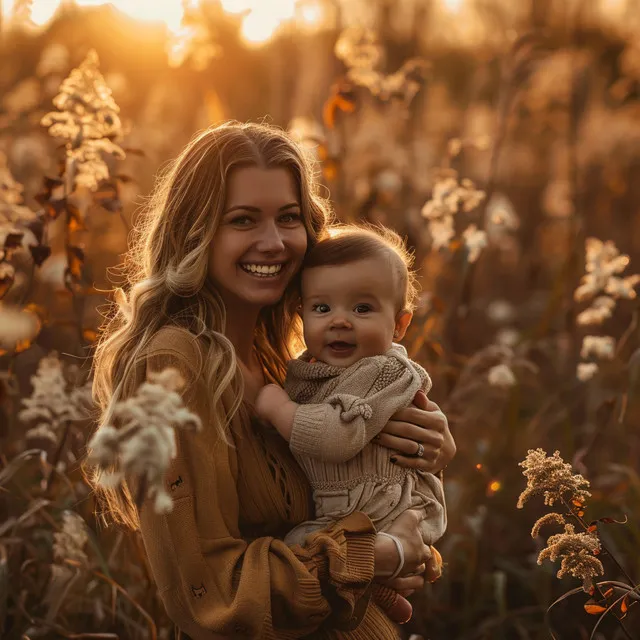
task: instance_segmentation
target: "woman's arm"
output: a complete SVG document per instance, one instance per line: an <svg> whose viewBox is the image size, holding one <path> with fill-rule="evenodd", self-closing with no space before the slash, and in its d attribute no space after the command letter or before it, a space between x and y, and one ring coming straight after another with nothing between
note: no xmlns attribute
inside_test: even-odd
<svg viewBox="0 0 640 640"><path fill-rule="evenodd" d="M155 371L170 366L177 368L188 382L184 398L186 406L201 417L206 428L200 433L179 432L177 439L177 454L165 477L175 506L170 514L155 514L151 500L143 504L140 514L142 536L160 596L172 620L194 640L222 637L276 637L297 638L313 632L331 615L331 627L348 627L360 621L366 610L369 586L374 576L374 563L381 550L377 550L375 529L369 518L357 512L310 537L307 547L288 547L282 540L272 537L244 540L240 532L235 449L214 438L208 426L207 398L210 394L202 382L196 383L185 347L176 350L168 349L147 359L147 365Z"/></svg>
<svg viewBox="0 0 640 640"><path fill-rule="evenodd" d="M396 412L384 428L376 442L394 451L391 460L401 466L434 473L439 472L449 463L456 453L456 446L448 425L447 419L436 403L428 399L423 391L417 391L414 401L415 406ZM424 453L422 457L417 457L418 443L424 446Z"/></svg>

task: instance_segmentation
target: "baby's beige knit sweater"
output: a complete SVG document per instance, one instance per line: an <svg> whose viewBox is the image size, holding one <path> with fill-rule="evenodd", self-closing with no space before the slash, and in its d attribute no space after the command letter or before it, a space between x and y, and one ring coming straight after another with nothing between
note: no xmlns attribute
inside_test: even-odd
<svg viewBox="0 0 640 640"><path fill-rule="evenodd" d="M407 508L423 509L427 513L422 525L425 542L433 545L443 534L446 527L446 513L443 489L440 479L430 473L401 468L390 462L392 451L371 442L395 412L411 405L416 392L421 389L428 393L432 381L421 366L409 359L403 346L395 344L385 355L364 358L347 368L312 361L308 351L289 363L285 388L290 398L301 405L296 412L289 446L305 472L313 489L317 520L304 522L287 535L284 542L303 544L307 535L355 511L363 511L370 517L377 530L385 530Z"/></svg>

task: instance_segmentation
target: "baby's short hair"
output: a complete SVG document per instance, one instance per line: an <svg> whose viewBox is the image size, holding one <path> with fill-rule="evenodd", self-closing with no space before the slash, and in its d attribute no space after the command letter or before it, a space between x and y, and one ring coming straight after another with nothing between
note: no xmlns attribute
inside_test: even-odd
<svg viewBox="0 0 640 640"><path fill-rule="evenodd" d="M399 290L402 294L399 300L401 310L414 311L418 294L417 278L413 269L414 255L408 250L404 241L395 231L381 225L344 224L329 227L329 237L320 241L306 254L302 269L325 266L340 266L368 258L381 257L390 257L395 268L398 279Z"/></svg>

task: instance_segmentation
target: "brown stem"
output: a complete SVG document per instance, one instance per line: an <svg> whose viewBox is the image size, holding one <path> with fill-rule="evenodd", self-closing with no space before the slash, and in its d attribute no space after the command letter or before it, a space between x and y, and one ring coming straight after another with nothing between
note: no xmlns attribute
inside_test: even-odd
<svg viewBox="0 0 640 640"><path fill-rule="evenodd" d="M71 426L71 421L66 419L65 423L63 433L50 464L52 468L47 477L45 487L45 492L49 492L51 485L54 471L61 457Z"/></svg>
<svg viewBox="0 0 640 640"><path fill-rule="evenodd" d="M72 297L72 304L76 318L78 336L81 347L85 346L85 339L83 334L84 296L78 296L73 280L68 287ZM64 193L65 201L72 193L74 189L75 173L76 164L75 160L67 158L65 166L64 185ZM68 256L71 243L71 233L70 229L71 213L67 204L65 208L66 219L65 222L65 248ZM76 277L71 274L72 279ZM69 263L66 267L69 268Z"/></svg>
<svg viewBox="0 0 640 640"><path fill-rule="evenodd" d="M104 581L113 587L135 607L145 619L149 625L151 640L157 640L157 631L156 626L153 620L141 605L140 605L128 594L126 590L113 580L97 570L89 569L90 573ZM66 558L65 562L71 566L83 568L82 567L81 563Z"/></svg>

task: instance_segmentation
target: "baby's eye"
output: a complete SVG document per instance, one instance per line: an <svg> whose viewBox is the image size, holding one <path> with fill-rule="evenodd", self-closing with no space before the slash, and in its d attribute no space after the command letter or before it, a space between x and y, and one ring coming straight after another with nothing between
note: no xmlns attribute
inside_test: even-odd
<svg viewBox="0 0 640 640"><path fill-rule="evenodd" d="M312 310L321 313L326 313L330 311L330 306L325 303L319 303L312 306Z"/></svg>
<svg viewBox="0 0 640 640"><path fill-rule="evenodd" d="M366 313L372 310L370 305L368 304L358 304L355 308L356 313L361 314Z"/></svg>

